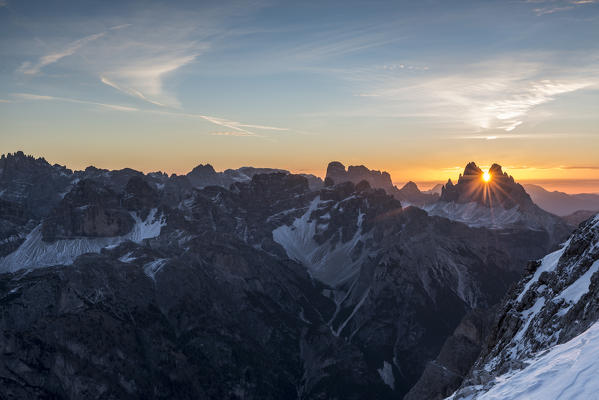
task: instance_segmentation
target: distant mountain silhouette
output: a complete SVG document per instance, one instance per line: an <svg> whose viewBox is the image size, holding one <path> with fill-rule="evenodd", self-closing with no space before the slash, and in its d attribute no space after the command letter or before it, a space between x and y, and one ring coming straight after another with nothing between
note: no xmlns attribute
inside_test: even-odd
<svg viewBox="0 0 599 400"><path fill-rule="evenodd" d="M560 216L566 216L577 211L599 211L599 194L568 194L557 191L549 191L538 185L532 184L522 184L526 191L537 205L545 210Z"/></svg>

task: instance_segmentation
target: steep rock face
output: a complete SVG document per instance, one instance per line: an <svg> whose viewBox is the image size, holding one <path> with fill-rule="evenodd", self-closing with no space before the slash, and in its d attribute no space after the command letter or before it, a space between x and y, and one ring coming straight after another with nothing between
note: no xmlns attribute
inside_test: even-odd
<svg viewBox="0 0 599 400"><path fill-rule="evenodd" d="M44 221L42 225L43 240L50 242L60 239L82 237L106 237L123 235L132 229L134 220L127 210L122 207L122 198L110 189L102 186L91 180L84 180L79 182L63 199L60 203Z"/></svg>
<svg viewBox="0 0 599 400"><path fill-rule="evenodd" d="M160 205L158 191L149 184L146 179L138 176L133 176L128 182L125 188L122 203L124 207L130 211L145 211Z"/></svg>
<svg viewBox="0 0 599 400"><path fill-rule="evenodd" d="M24 240L25 235L31 227L28 224L29 219L28 219L26 210L21 204L4 200L0 198L0 257L2 257L17 249Z"/></svg>
<svg viewBox="0 0 599 400"><path fill-rule="evenodd" d="M526 376L530 364L539 367L534 359L547 350L551 353L563 344L561 349L595 324L599 318L599 245L599 217L595 216L579 227L561 249L546 256L542 260L530 264L528 274L511 293L501 311L496 325L483 352L454 398L485 398L486 392L494 392L496 383L502 389L499 383L512 376ZM514 381L514 389L507 398L513 398L513 393L525 393L525 387L518 387L518 381ZM556 383L572 385L574 381L560 380L559 374L553 378ZM574 352L578 352L577 346L570 346ZM530 374L536 374L537 370L531 369ZM566 374L567 366L562 372Z"/></svg>
<svg viewBox="0 0 599 400"><path fill-rule="evenodd" d="M445 342L439 354L435 360L428 362L419 380L409 391L403 400L418 400L422 399L433 400L443 399L452 394L461 384L465 376L469 372L472 365L477 359L480 353L494 321L494 308L488 309L474 309L467 313L453 333Z"/></svg>

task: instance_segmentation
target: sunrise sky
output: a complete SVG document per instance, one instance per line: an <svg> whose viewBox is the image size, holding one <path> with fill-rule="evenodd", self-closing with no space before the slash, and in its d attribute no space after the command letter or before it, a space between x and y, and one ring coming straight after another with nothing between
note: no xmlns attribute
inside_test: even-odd
<svg viewBox="0 0 599 400"><path fill-rule="evenodd" d="M0 154L19 150L78 169L91 164L105 168L133 167L140 170L185 173L199 163L210 163L218 170L248 165L274 167L322 175L330 160L389 171L396 182L432 182L455 178L469 160L485 167L496 161L519 180L544 182L553 189L599 192L599 0L403 1L199 1L48 1L0 0Z"/></svg>

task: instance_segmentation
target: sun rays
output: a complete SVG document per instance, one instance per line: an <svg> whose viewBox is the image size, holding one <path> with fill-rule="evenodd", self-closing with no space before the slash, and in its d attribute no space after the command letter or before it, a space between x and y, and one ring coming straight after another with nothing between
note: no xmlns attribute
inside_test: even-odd
<svg viewBox="0 0 599 400"><path fill-rule="evenodd" d="M485 183L487 183L491 181L491 175L488 171L483 173L482 178Z"/></svg>

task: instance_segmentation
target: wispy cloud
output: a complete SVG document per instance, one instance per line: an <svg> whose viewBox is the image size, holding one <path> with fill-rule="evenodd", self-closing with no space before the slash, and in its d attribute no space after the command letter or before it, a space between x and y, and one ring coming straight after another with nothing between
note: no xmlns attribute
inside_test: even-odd
<svg viewBox="0 0 599 400"><path fill-rule="evenodd" d="M585 166L560 166L561 169L570 169L574 170L578 169L595 170L599 170L599 166L595 165L589 165Z"/></svg>
<svg viewBox="0 0 599 400"><path fill-rule="evenodd" d="M166 106L161 103L148 98L143 94L137 90L132 88L124 88L105 77L101 76L100 78L101 82L105 84L114 88L115 89L131 96L133 96L148 102L155 105L162 106Z"/></svg>
<svg viewBox="0 0 599 400"><path fill-rule="evenodd" d="M560 12L572 10L580 6L599 3L599 0L527 0L526 3L543 4L543 6L533 8L533 12L538 16L548 15Z"/></svg>
<svg viewBox="0 0 599 400"><path fill-rule="evenodd" d="M141 111L134 107L127 106L114 104L110 104L76 99L43 95L34 94L26 93L14 93L13 97L20 100L41 101L57 101L73 103L82 104L87 104L106 108L118 111L125 111L129 112L136 111Z"/></svg>
<svg viewBox="0 0 599 400"><path fill-rule="evenodd" d="M447 72L428 75L419 74L407 77L378 72L374 69L346 75L360 90L358 96L374 103L375 113L384 110L389 116L418 117L431 117L449 123L453 121L477 130L499 130L511 132L528 120L533 110L555 100L560 96L581 90L599 87L599 70L595 67L580 67L554 68L550 61L525 62L507 58L460 66L461 72ZM480 138L493 139L495 135L480 135ZM371 90L366 89L366 85L371 85ZM581 65L586 62L581 57Z"/></svg>
<svg viewBox="0 0 599 400"><path fill-rule="evenodd" d="M83 46L88 43L98 39L106 34L106 32L101 32L101 33L90 35L72 42L66 47L59 51L50 53L41 57L37 62L33 63L26 61L19 67L18 71L24 74L30 75L34 75L39 73L43 67L55 63L65 57L72 55Z"/></svg>
<svg viewBox="0 0 599 400"><path fill-rule="evenodd" d="M4 99L0 99L0 103L12 103L12 101Z"/></svg>
<svg viewBox="0 0 599 400"><path fill-rule="evenodd" d="M92 105L119 111L136 112L185 118L201 119L216 125L231 129L232 131L215 132L214 135L229 136L249 136L264 137L253 130L284 131L290 131L286 128L263 125L248 124L243 122L233 121L222 118L194 113L189 113L160 109L143 109L129 106L114 104L110 104L92 101L61 97L35 94L29 93L13 93L12 96L16 99L24 101L57 101Z"/></svg>
<svg viewBox="0 0 599 400"><path fill-rule="evenodd" d="M311 40L306 37L305 42L296 46L286 49L285 53L296 59L305 61L312 60L320 60L332 57L340 56L390 44L400 41L402 38L394 35L390 36L388 30L383 27L377 26L364 28L357 30L348 30L319 32L319 34L314 36Z"/></svg>
<svg viewBox="0 0 599 400"><path fill-rule="evenodd" d="M125 60L122 64L115 67L104 72L100 76L101 82L129 95L159 106L167 106L177 107L179 104L174 97L169 97L164 93L163 80L165 76L192 62L197 56L197 54L182 55L177 56L167 53L167 55L140 57L136 59Z"/></svg>
<svg viewBox="0 0 599 400"><path fill-rule="evenodd" d="M8 2L5 0L0 0L0 8L2 7L6 7L8 6Z"/></svg>

